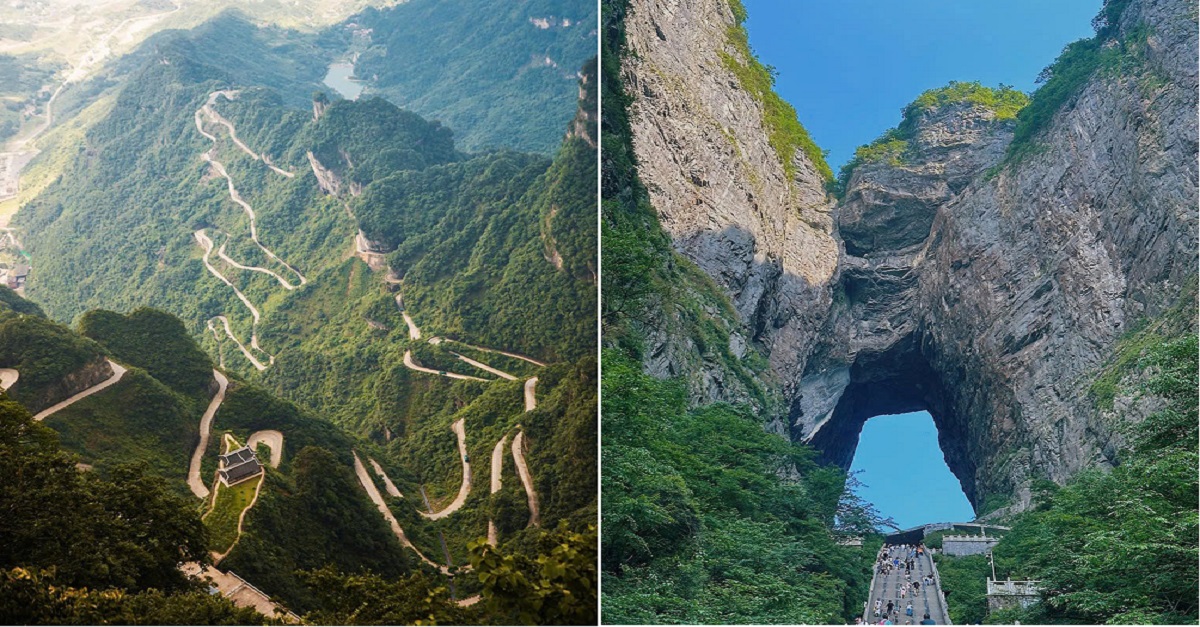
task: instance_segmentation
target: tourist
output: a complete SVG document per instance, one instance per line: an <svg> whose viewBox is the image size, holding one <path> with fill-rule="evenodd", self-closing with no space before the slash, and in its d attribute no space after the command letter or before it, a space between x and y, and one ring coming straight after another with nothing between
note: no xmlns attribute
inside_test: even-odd
<svg viewBox="0 0 1200 627"><path fill-rule="evenodd" d="M911 618L914 614L913 606L911 602L909 603L908 603L906 607L905 614Z"/></svg>
<svg viewBox="0 0 1200 627"><path fill-rule="evenodd" d="M894 605L893 601L889 600L886 605L886 613L887 615L891 615L893 611L894 607Z"/></svg>
<svg viewBox="0 0 1200 627"><path fill-rule="evenodd" d="M936 625L936 622L931 619L929 613L925 613L923 620L918 624L925 625Z"/></svg>

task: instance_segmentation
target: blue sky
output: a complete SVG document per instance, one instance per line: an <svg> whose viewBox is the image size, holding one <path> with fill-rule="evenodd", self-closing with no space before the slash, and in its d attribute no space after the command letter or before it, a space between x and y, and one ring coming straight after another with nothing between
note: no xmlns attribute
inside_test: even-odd
<svg viewBox="0 0 1200 627"><path fill-rule="evenodd" d="M779 73L776 91L796 108L800 119L820 147L830 151L829 162L835 171L851 157L856 147L869 142L900 121L900 110L925 90L954 81L979 81L991 87L1003 82L1025 91L1033 91L1037 74L1055 59L1067 43L1093 35L1090 22L1103 3L1096 0L743 0L749 14L747 23L752 47L764 64L775 66Z"/></svg>
<svg viewBox="0 0 1200 627"><path fill-rule="evenodd" d="M858 477L867 487L857 491L864 499L874 504L883 515L893 517L901 529L932 522L963 522L973 520L974 514L957 480L946 465L937 440L937 431L931 416L925 412L880 416L867 420L850 471L863 471Z"/></svg>

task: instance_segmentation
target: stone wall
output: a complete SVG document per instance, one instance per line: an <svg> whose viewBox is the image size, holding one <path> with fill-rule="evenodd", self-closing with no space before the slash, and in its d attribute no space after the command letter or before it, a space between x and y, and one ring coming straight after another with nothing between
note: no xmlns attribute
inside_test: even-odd
<svg viewBox="0 0 1200 627"><path fill-rule="evenodd" d="M943 551L946 555L957 556L975 555L986 554L999 542L998 538L983 536L944 536L942 539Z"/></svg>

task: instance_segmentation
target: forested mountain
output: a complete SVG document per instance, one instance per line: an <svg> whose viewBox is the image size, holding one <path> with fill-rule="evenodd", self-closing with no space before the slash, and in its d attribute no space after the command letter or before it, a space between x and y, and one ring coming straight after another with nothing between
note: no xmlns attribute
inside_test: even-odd
<svg viewBox="0 0 1200 627"><path fill-rule="evenodd" d="M367 81L368 94L379 94L401 106L448 125L458 133L460 147L471 150L499 147L553 154L560 142L561 130L575 112L571 104L580 66L596 54L596 4L585 0L526 0L514 2L411 0L399 6L380 10L369 9L351 19L356 28L371 29L370 43L361 50L355 69L357 76Z"/></svg>
<svg viewBox="0 0 1200 627"><path fill-rule="evenodd" d="M571 71L553 157L502 150L472 154L455 145L454 131L375 96L354 101L333 98L312 84L324 41L249 26L232 14L196 32L160 34L126 62L133 68L52 183L22 207L14 222L35 269L25 288L53 319L75 324L77 334L44 317L39 307L11 295L3 298L18 315L0 322L0 365L22 373L8 394L37 412L84 391L88 394L43 420L96 476L112 477L126 460L140 463L172 493L203 498L186 505L202 513L215 568L242 576L284 608L320 621L363 622L362 603L380 608L373 621L405 623L429 615L442 622L594 622L596 533L596 129L595 63ZM216 489L217 455L241 444L253 446L266 467L263 478ZM275 74L266 59L294 54L288 66ZM246 51L261 55L250 63L235 60ZM488 577L497 568L513 576Z"/></svg>

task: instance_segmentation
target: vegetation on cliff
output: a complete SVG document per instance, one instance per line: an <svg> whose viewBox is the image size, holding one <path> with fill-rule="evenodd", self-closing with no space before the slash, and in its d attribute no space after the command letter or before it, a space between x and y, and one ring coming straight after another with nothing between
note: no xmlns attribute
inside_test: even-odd
<svg viewBox="0 0 1200 627"><path fill-rule="evenodd" d="M853 157L839 171L834 190L839 195L844 193L856 168L867 163L885 163L895 166L902 165L912 154L911 140L915 137L918 124L923 115L946 106L964 103L985 108L992 111L996 121L1014 120L1029 103L1029 97L1022 92L1002 84L994 88L985 86L978 82L965 82L951 81L948 85L925 91L902 110L902 120L898 126L887 131L870 143L857 148Z"/></svg>
<svg viewBox="0 0 1200 627"><path fill-rule="evenodd" d="M1123 38L1119 36L1118 27L1121 16L1131 0L1105 0L1104 6L1093 21L1097 33L1092 38L1078 40L1067 45L1054 63L1044 68L1037 78L1040 87L1032 94L1029 104L1018 116L1013 140L1007 151L1004 165L1017 162L1037 150L1037 138L1060 110L1075 98L1097 72L1119 73L1139 64L1147 43L1148 31L1143 27L1135 28Z"/></svg>
<svg viewBox="0 0 1200 627"><path fill-rule="evenodd" d="M1144 384L1134 384L1126 393L1153 395L1166 401L1165 407L1139 423L1126 424L1123 433L1128 444L1119 451L1119 464L1110 471L1086 470L1061 487L1047 481L1036 482L1033 508L1012 520L1012 528L993 549L998 577L1040 581L1042 601L1027 609L988 612L984 581L992 574L987 560L980 556L942 557L939 566L954 623L1096 624L1190 624L1198 621L1197 586L1200 574L1195 557L1198 532L1198 455L1197 368L1198 336L1186 334L1142 344L1134 369L1149 375Z"/></svg>
<svg viewBox="0 0 1200 627"><path fill-rule="evenodd" d="M838 546L834 527L846 479L840 470L818 467L810 450L763 430L763 421L778 409L763 381L765 363L754 347L743 360L728 353L729 333L738 326L731 305L712 281L671 249L637 174L626 110L629 100L620 77L620 58L624 44L625 0L605 0L601 5L603 21L602 98L604 278L602 312L604 342L602 488L604 496L602 566L605 623L842 622L860 611L870 578L871 546L863 549ZM721 404L692 407L683 377L662 381L640 372L652 337L664 330L673 342L691 342L686 359L722 369L743 384L766 414L757 416L748 408ZM842 511L845 520L871 521L871 513Z"/></svg>
<svg viewBox="0 0 1200 627"><path fill-rule="evenodd" d="M775 72L773 67L762 64L750 47L748 32L743 24L748 15L740 0L728 0L736 22L727 31L726 44L734 50L732 54L725 50L719 52L725 67L736 75L742 87L752 94L763 106L763 123L768 134L770 144L778 156L789 180L795 176L794 156L797 150L801 150L823 179L830 182L834 177L822 151L799 121L794 107L774 92Z"/></svg>

